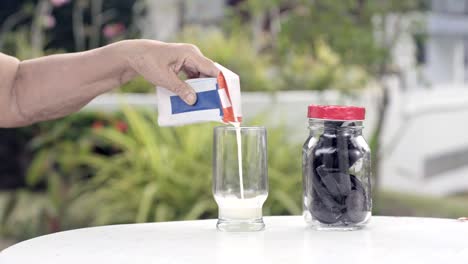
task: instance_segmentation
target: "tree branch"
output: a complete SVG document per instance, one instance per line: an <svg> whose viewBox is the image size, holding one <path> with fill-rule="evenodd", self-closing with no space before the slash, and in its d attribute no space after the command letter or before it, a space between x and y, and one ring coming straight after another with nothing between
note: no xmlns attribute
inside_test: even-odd
<svg viewBox="0 0 468 264"><path fill-rule="evenodd" d="M77 0L73 8L73 13L72 17L73 21L73 31L75 43L75 47L77 51L83 51L85 48L85 32L83 20L83 16L85 1L87 0Z"/></svg>
<svg viewBox="0 0 468 264"><path fill-rule="evenodd" d="M31 28L31 40L32 50L31 57L37 57L42 55L44 46L43 41L43 36L44 38L43 31L43 20L46 15L50 14L52 6L48 0L41 0L38 4L33 18L33 22Z"/></svg>
<svg viewBox="0 0 468 264"><path fill-rule="evenodd" d="M95 1L91 1L91 12L92 26L90 32L90 48L95 48L99 46L100 42L100 30L103 23L102 18L102 12L103 0L93 0Z"/></svg>
<svg viewBox="0 0 468 264"><path fill-rule="evenodd" d="M7 32L11 31L14 27L15 26L28 17L29 15L28 13L22 10L19 11L7 17L2 25L0 29L0 50L4 49L3 48L5 37L7 33Z"/></svg>

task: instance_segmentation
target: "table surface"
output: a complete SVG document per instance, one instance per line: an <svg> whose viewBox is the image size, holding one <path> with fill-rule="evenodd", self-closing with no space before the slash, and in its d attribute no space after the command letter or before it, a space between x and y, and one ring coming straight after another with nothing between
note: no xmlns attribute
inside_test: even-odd
<svg viewBox="0 0 468 264"><path fill-rule="evenodd" d="M300 216L280 216L275 217L265 217L266 229L260 232L246 233L228 233L217 231L215 227L216 220L207 220L105 226L67 231L44 236L25 241L6 249L0 253L0 264L36 264L40 263L55 264L75 264L110 263L114 264L145 263L306 263L444 263L468 263L468 223L450 219L398 217L373 217L366 228L356 231L315 231L307 227Z"/></svg>

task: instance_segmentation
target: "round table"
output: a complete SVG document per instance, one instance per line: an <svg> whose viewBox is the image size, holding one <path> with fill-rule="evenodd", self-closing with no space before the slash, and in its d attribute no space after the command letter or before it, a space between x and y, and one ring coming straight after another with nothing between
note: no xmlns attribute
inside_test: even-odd
<svg viewBox="0 0 468 264"><path fill-rule="evenodd" d="M110 263L114 264L147 263L306 263L425 263L468 263L468 223L450 219L395 217L373 217L366 228L356 231L315 231L305 226L302 217L296 216L265 217L266 231L247 233L228 233L217 231L215 227L216 220L189 221L105 226L67 231L48 235L22 242L0 252L0 264L93 264Z"/></svg>

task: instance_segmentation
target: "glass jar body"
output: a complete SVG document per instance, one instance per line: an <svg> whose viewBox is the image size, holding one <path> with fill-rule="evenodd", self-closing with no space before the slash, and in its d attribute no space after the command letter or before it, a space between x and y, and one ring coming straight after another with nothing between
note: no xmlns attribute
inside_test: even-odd
<svg viewBox="0 0 468 264"><path fill-rule="evenodd" d="M310 118L309 123L310 135L304 144L303 149L303 212L306 222L315 229L324 230L352 230L362 228L370 219L372 206L371 193L371 176L370 149L362 135L362 121L341 121Z"/></svg>

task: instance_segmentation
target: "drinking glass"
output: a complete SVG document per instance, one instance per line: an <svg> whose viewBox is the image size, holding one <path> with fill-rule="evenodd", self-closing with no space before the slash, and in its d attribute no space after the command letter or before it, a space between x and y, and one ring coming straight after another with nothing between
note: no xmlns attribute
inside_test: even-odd
<svg viewBox="0 0 468 264"><path fill-rule="evenodd" d="M267 152L266 129L263 127L244 127L222 126L214 128L213 161L213 193L219 209L219 213L217 225L218 229L224 231L242 232L243 231L259 231L264 229L265 225L262 218L262 207L268 195L267 160Z"/></svg>

